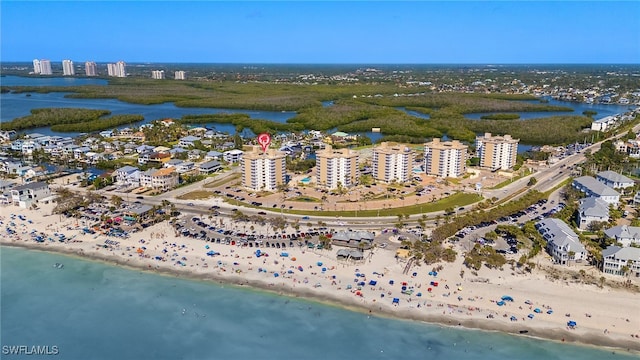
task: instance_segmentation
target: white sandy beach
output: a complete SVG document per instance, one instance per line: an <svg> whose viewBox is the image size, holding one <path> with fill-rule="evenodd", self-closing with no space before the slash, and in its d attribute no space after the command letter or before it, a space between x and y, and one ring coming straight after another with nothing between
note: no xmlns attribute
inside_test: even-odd
<svg viewBox="0 0 640 360"><path fill-rule="evenodd" d="M432 266L414 266L407 274L403 274L406 263L396 259L393 251L379 248L365 252L365 261L356 263L336 260L336 250L310 250L304 247L281 249L260 249L265 255L257 257L255 248L209 243L191 238L179 237L167 221L133 234L129 239L110 238L100 234L83 234L80 226L76 228L75 221L51 214L52 205L43 205L40 210L28 210L10 206L0 208L1 244L74 254L142 269L261 288L288 295L305 297L329 302L375 315L407 318L454 326L461 326L519 334L526 331L528 336L640 351L640 294L628 290L548 280L544 272L536 269L530 274L515 274L507 267L503 270L481 269L476 277L463 265L461 256L452 264L443 263L443 270L431 276ZM48 234L61 233L73 240L63 243L56 241L34 242L29 233L34 230ZM501 306L496 304L506 294L514 299ZM403 284L414 293L410 295L401 293ZM566 326L570 319L578 324L573 330ZM7 236L6 227L15 228L16 234ZM205 255L210 250L220 252L215 256ZM117 242L105 247L105 240ZM16 215L22 215L27 218L21 221ZM460 270L465 270L464 278L460 276ZM287 257L280 256L282 252L288 253ZM541 257L540 264L547 260Z"/></svg>

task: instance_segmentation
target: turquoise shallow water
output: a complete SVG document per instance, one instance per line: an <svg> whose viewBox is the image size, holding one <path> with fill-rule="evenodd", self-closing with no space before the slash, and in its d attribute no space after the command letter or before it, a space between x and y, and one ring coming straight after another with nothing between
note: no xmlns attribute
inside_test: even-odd
<svg viewBox="0 0 640 360"><path fill-rule="evenodd" d="M58 346L59 356L23 356L29 359L47 358L64 359L460 359L595 359L631 359L635 357L592 348L473 330L446 328L417 322L379 318L317 303L241 288L230 287L208 282L187 280L130 270L61 255L21 249L0 247L1 292L0 337L1 345ZM52 268L54 263L64 263L64 269ZM18 359L18 356L0 355L4 359Z"/></svg>

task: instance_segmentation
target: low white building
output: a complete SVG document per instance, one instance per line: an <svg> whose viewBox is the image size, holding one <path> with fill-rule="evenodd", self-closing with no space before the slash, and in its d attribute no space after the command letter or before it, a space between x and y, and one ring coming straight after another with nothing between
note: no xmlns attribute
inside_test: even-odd
<svg viewBox="0 0 640 360"><path fill-rule="evenodd" d="M234 149L233 150L225 151L223 154L223 160L229 163L237 163L241 161L244 153L242 150Z"/></svg>
<svg viewBox="0 0 640 360"><path fill-rule="evenodd" d="M596 175L596 180L614 189L623 189L635 186L634 180L613 171L602 171Z"/></svg>
<svg viewBox="0 0 640 360"><path fill-rule="evenodd" d="M122 185L138 185L140 181L140 176L141 172L137 167L129 166L125 166L115 170L112 176L117 184Z"/></svg>
<svg viewBox="0 0 640 360"><path fill-rule="evenodd" d="M27 208L31 206L31 204L50 196L51 194L48 184L45 182L34 182L16 186L11 189L11 193L12 201L13 205L19 206L23 208Z"/></svg>
<svg viewBox="0 0 640 360"><path fill-rule="evenodd" d="M600 198L593 197L589 197L580 200L578 210L578 227L582 230L587 230L590 224L594 222L605 222L609 221L609 204Z"/></svg>
<svg viewBox="0 0 640 360"><path fill-rule="evenodd" d="M632 277L640 277L640 248L630 247L623 248L616 246L610 246L602 251L603 259L602 271L605 273L615 275L627 275L627 272ZM625 271L624 272L626 266L627 271Z"/></svg>
<svg viewBox="0 0 640 360"><path fill-rule="evenodd" d="M583 176L578 178L574 179L572 186L578 190L584 192L587 197L596 197L600 198L610 204L617 206L620 198L620 194L615 190L592 177L588 176Z"/></svg>

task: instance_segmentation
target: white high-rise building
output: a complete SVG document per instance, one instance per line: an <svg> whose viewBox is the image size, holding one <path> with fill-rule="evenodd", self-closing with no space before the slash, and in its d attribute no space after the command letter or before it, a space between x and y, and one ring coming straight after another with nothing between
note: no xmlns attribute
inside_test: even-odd
<svg viewBox="0 0 640 360"><path fill-rule="evenodd" d="M85 61L85 72L86 76L97 76L97 67L96 63L91 61L87 61L86 63Z"/></svg>
<svg viewBox="0 0 640 360"><path fill-rule="evenodd" d="M34 58L33 63L34 74L40 74L41 72L41 65L40 60Z"/></svg>
<svg viewBox="0 0 640 360"><path fill-rule="evenodd" d="M119 61L115 64L111 63L107 64L108 75L114 77L126 77L126 68L125 70L126 65L124 61Z"/></svg>
<svg viewBox="0 0 640 360"><path fill-rule="evenodd" d="M242 186L255 191L275 191L277 187L285 182L286 168L286 153L273 149L268 149L265 153L259 147L254 146L252 151L246 152L241 160L242 176Z"/></svg>
<svg viewBox="0 0 640 360"><path fill-rule="evenodd" d="M165 75L164 70L153 70L151 75L152 79L164 79L165 77Z"/></svg>
<svg viewBox="0 0 640 360"><path fill-rule="evenodd" d="M175 77L174 75L175 80L185 80L185 72L183 71L175 71Z"/></svg>
<svg viewBox="0 0 640 360"><path fill-rule="evenodd" d="M50 60L45 59L41 59L43 60L40 60L40 67L41 71L40 74L43 75L52 75L52 71L51 64Z"/></svg>
<svg viewBox="0 0 640 360"><path fill-rule="evenodd" d="M63 71L63 76L71 76L75 75L74 64L73 66L73 61L69 60L64 60L62 61Z"/></svg>

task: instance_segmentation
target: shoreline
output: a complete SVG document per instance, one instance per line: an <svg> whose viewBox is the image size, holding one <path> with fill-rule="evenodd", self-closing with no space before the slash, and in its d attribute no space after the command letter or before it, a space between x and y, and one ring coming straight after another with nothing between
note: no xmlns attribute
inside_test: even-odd
<svg viewBox="0 0 640 360"><path fill-rule="evenodd" d="M353 298L345 298L335 293L324 291L316 291L311 288L298 287L256 279L252 279L235 274L220 275L213 272L207 273L197 273L186 268L146 267L139 263L127 261L119 256L92 252L88 254L81 250L56 246L44 248L36 243L25 243L7 242L3 237L0 241L0 248L4 246L60 254L77 258L87 261L96 261L112 266L117 266L134 271L140 271L168 277L201 281L240 288L247 287L253 290L262 291L281 296L303 299L329 306L335 306L347 310L384 318L399 320L418 321L432 325L471 330L494 332L549 341L570 343L582 346L605 348L614 352L620 351L632 354L640 354L640 343L632 338L631 339L604 337L598 332L583 329L579 332L545 326L531 326L524 324L503 323L495 320L476 318L466 318L458 316L442 314L428 314L412 311L410 307L396 310L385 306L371 305L367 306ZM520 333L527 330L526 334Z"/></svg>

